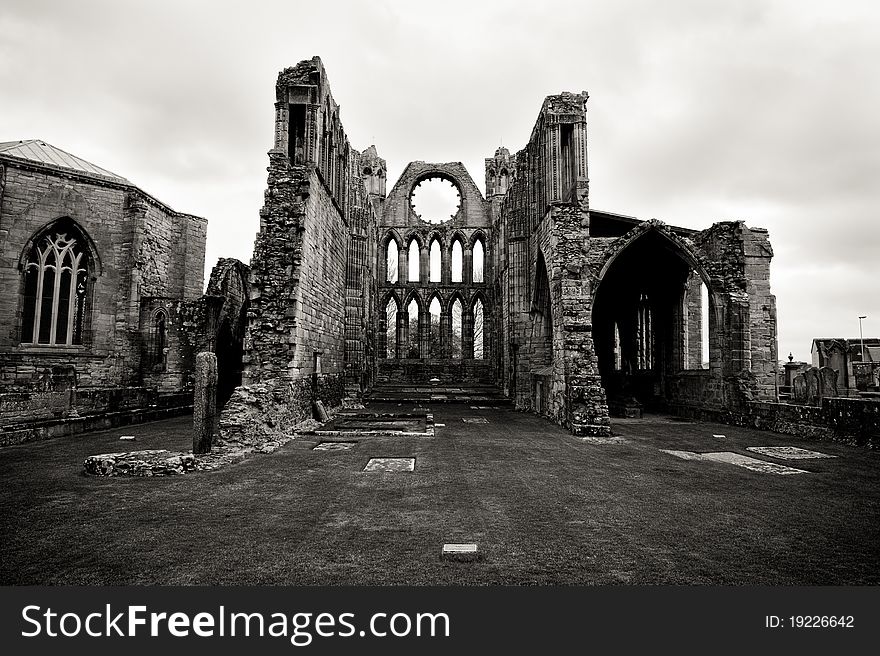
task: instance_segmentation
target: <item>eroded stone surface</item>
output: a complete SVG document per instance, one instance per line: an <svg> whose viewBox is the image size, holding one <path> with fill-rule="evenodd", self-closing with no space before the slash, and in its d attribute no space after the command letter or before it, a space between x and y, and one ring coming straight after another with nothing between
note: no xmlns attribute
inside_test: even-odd
<svg viewBox="0 0 880 656"><path fill-rule="evenodd" d="M756 447L747 447L747 450L771 457L789 460L806 459L836 458L837 456L790 446L768 446L764 447L758 446Z"/></svg>
<svg viewBox="0 0 880 656"><path fill-rule="evenodd" d="M191 454L173 454L167 450L161 449L150 449L137 451L100 454L87 457L83 464L85 474L95 476L127 476L144 477L181 474L195 470L195 457Z"/></svg>
<svg viewBox="0 0 880 656"><path fill-rule="evenodd" d="M660 451L685 460L721 462L738 466L757 472L783 475L809 473L808 471L794 468L753 458L732 452L721 452L699 453L685 451L660 449Z"/></svg>
<svg viewBox="0 0 880 656"><path fill-rule="evenodd" d="M702 458L701 454L696 453L687 451L677 450L660 449L660 451L684 460L701 460Z"/></svg>
<svg viewBox="0 0 880 656"><path fill-rule="evenodd" d="M618 436L603 437L597 436L584 436L577 438L581 441L590 444L599 445L622 444L627 443L627 440Z"/></svg>
<svg viewBox="0 0 880 656"><path fill-rule="evenodd" d="M415 458L398 458L371 458L368 462L363 471L366 472L410 472L414 471L415 462Z"/></svg>
<svg viewBox="0 0 880 656"><path fill-rule="evenodd" d="M807 471L757 459L731 452L715 452L702 454L704 460L727 463L742 467L757 472L783 475L809 473Z"/></svg>
<svg viewBox="0 0 880 656"><path fill-rule="evenodd" d="M347 442L335 442L330 441L326 442L321 442L312 449L318 451L343 451L350 450L358 443L353 441Z"/></svg>

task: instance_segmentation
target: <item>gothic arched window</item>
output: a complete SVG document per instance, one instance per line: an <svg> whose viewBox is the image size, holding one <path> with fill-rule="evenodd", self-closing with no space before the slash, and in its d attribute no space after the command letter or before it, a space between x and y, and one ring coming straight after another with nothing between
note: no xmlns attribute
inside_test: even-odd
<svg viewBox="0 0 880 656"><path fill-rule="evenodd" d="M438 240L435 239L431 242L429 254L429 282L441 282L441 248Z"/></svg>
<svg viewBox="0 0 880 656"><path fill-rule="evenodd" d="M412 239L409 246L408 253L408 281L413 282L418 282L420 278L420 252L419 245L416 239Z"/></svg>
<svg viewBox="0 0 880 656"><path fill-rule="evenodd" d="M152 331L150 353L150 361L155 371L165 371L167 363L166 356L168 319L168 315L164 309L159 309L153 316L151 329Z"/></svg>
<svg viewBox="0 0 880 656"><path fill-rule="evenodd" d="M463 278L463 249L460 240L456 238L453 243L451 254L451 282L462 282Z"/></svg>
<svg viewBox="0 0 880 656"><path fill-rule="evenodd" d="M484 261L485 249L482 241L479 237L474 243L472 250L472 282L476 283L480 283L484 282Z"/></svg>
<svg viewBox="0 0 880 656"><path fill-rule="evenodd" d="M390 283L394 283L398 282L399 265L398 263L399 251L397 243L394 239L390 239L387 244L386 255L386 281Z"/></svg>
<svg viewBox="0 0 880 656"><path fill-rule="evenodd" d="M83 236L70 222L59 222L35 239L24 266L24 294L22 312L21 343L59 346L82 345L86 319L86 303L88 287L88 254Z"/></svg>

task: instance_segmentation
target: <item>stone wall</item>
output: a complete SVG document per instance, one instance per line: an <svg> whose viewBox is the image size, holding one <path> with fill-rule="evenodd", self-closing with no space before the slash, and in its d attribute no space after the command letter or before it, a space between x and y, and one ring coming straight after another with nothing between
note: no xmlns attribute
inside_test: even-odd
<svg viewBox="0 0 880 656"><path fill-rule="evenodd" d="M141 382L140 301L142 294L192 299L202 292L206 220L176 212L124 180L75 172L24 160L0 157L0 172L3 182L0 197L0 332L0 379L4 386L27 389L52 367L68 365L75 367L79 386L133 385ZM90 261L86 319L83 346L48 346L21 344L21 295L23 287L23 262L39 232L61 218L71 219L85 236Z"/></svg>
<svg viewBox="0 0 880 656"><path fill-rule="evenodd" d="M348 376L356 389L372 369L372 353L362 346L373 326L376 285L369 266L374 260L376 216L360 174L360 154L348 144L321 60L313 58L281 72L276 87L276 127L274 147L269 153L268 183L250 269L249 298L243 360L243 384L232 395L221 416L221 432L232 433L248 430L249 422L265 431L282 430L311 415L313 401L321 400L328 405L341 404Z"/></svg>
<svg viewBox="0 0 880 656"><path fill-rule="evenodd" d="M672 406L671 410L680 416L705 421L713 421L743 426L822 441L833 441L872 448L880 448L880 400L840 397L825 399L817 406L762 401L748 402L737 408L731 409L687 404Z"/></svg>
<svg viewBox="0 0 880 656"><path fill-rule="evenodd" d="M565 93L545 99L527 146L517 153L512 167L516 174L502 201L493 195L494 213L503 227L497 248L503 251L495 281L502 293L499 338L506 346L499 358L499 369L504 372L505 388L515 396L517 408L543 413L578 435L608 435L610 430L607 401L601 384L592 337L591 303L592 287L590 271L583 263L590 250L589 230L586 113L587 94ZM486 165L494 170L507 162L501 149ZM497 178L492 189L499 188Z"/></svg>
<svg viewBox="0 0 880 656"><path fill-rule="evenodd" d="M409 163L386 199L381 202L382 214L379 226L379 246L376 267L380 298L377 335L382 374L397 382L423 380L421 372L431 367L443 375L444 363L462 372L481 371L486 367L462 368L460 360L474 360L475 307L478 299L483 308L483 353L480 359L488 363L495 361L498 345L493 327L497 302L492 284L495 258L493 227L488 205L461 162L433 163L418 161ZM440 223L429 223L416 214L411 204L411 194L419 183L430 178L439 178L452 183L459 192L460 204L455 216ZM409 334L410 323L416 319L410 315L409 306L414 299L418 307L420 332L418 337L419 353L414 357L407 353L406 343L416 337ZM395 334L397 345L392 357L388 357L386 306L391 300L397 307ZM461 307L461 355L453 358L453 305L457 300ZM440 305L439 326L439 350L432 351L430 303L436 297ZM408 248L413 240L419 246L419 280L408 280ZM397 281L389 281L386 267L389 247L393 243L398 249ZM440 280L430 280L430 248L435 241L440 249ZM483 280L474 280L474 249L478 239L484 250ZM462 268L460 281L453 281L452 254L457 243L461 248Z"/></svg>

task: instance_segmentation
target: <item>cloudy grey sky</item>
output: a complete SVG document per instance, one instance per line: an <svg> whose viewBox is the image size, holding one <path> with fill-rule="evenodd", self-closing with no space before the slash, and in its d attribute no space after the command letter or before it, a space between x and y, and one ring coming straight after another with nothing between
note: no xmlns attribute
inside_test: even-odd
<svg viewBox="0 0 880 656"><path fill-rule="evenodd" d="M880 71L880 10L875 2L640 0L508 2L334 1L165 2L5 0L0 8L0 140L39 138L118 173L179 210L209 217L208 267L221 255L249 261L266 179L267 151L272 145L274 84L278 70L316 54L323 58L348 136L357 149L375 142L394 182L408 160L462 161L483 189L483 161L502 142L514 152L525 144L544 95L566 91L589 90L591 207L703 229L714 221L740 219L769 229L775 252L771 281L778 302L780 354L807 360L813 336L858 336L858 314L866 315L865 335L880 336Z"/></svg>

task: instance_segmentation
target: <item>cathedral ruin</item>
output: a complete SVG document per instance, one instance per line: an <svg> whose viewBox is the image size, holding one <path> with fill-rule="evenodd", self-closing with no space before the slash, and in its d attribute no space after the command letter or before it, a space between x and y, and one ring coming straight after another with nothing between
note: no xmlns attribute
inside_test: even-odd
<svg viewBox="0 0 880 656"><path fill-rule="evenodd" d="M381 395L383 388L489 385L524 411L540 413L578 435L609 435L611 416L655 408L729 419L751 402L777 399L776 306L768 284L771 250L766 230L748 227L741 221L717 223L701 232L589 209L587 93L563 93L546 97L525 146L513 155L503 146L485 161L485 198L461 163L410 162L389 191L386 164L374 145L359 153L349 142L319 57L280 72L276 87L274 146L269 153L268 182L250 270L246 331L242 350L242 386L233 393L221 424L231 432L286 426L311 415L315 400L331 406ZM436 178L452 184L458 195L458 208L444 221L430 222L417 214L411 199L419 185Z"/></svg>
<svg viewBox="0 0 880 656"><path fill-rule="evenodd" d="M735 220L697 231L589 208L587 92L547 96L521 151L499 147L485 162L485 197L461 162L409 162L389 190L386 162L375 145L356 151L346 134L322 62L316 57L280 72L276 86L274 145L269 152L268 184L250 266L229 258L220 260L202 294L206 220L173 210L121 177L40 141L0 143L0 318L0 415L6 444L187 411L192 402L195 353L212 350L217 356L221 433L231 438L284 432L313 414L317 401L330 408L378 399L458 401L486 398L547 417L579 436L608 436L612 418L654 410L739 422L753 405L778 399L776 309L768 280L772 253L766 231ZM413 200L421 186L439 181L453 188L457 203L447 217L420 216Z"/></svg>

